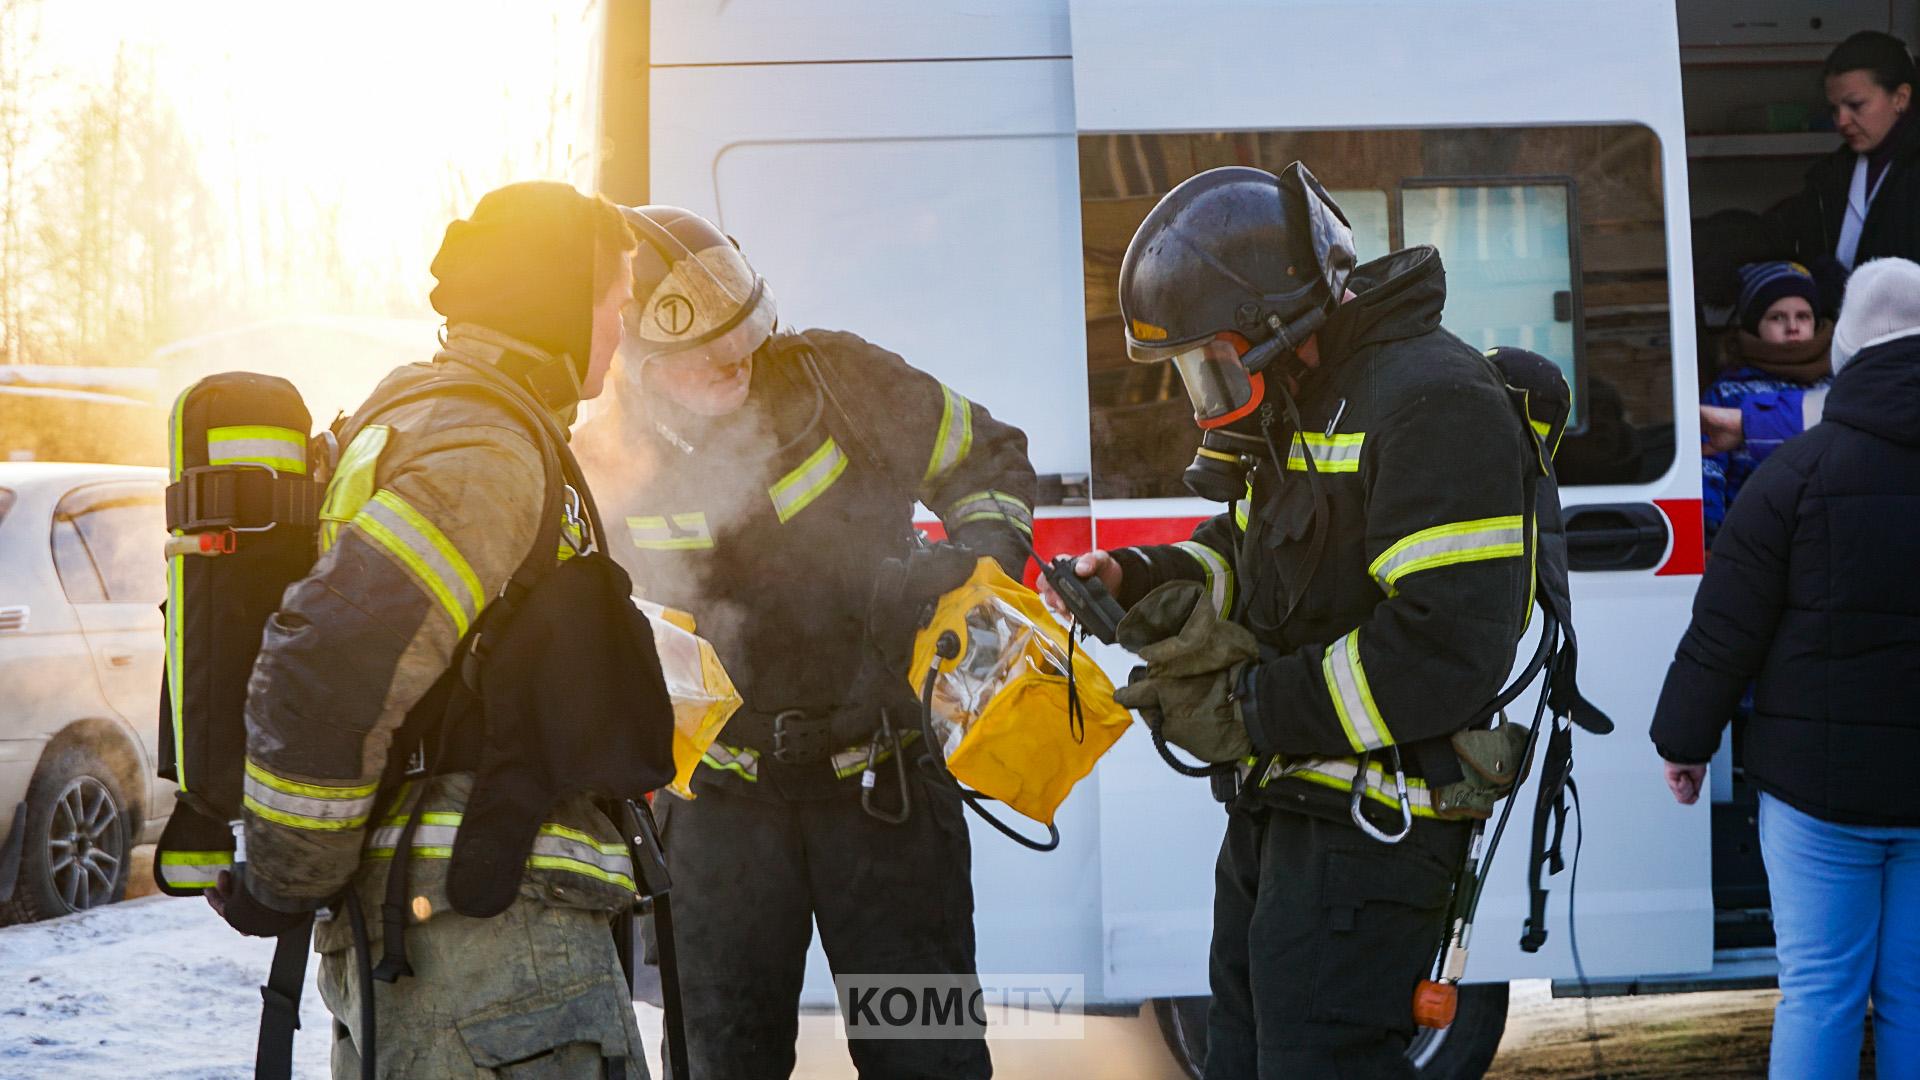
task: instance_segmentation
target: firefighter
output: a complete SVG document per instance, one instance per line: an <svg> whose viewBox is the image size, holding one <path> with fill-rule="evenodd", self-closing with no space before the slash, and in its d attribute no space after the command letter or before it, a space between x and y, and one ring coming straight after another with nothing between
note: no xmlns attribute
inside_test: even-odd
<svg viewBox="0 0 1920 1080"><path fill-rule="evenodd" d="M332 1067L335 1078L358 1078L366 1041L351 929L336 899L351 885L365 910L377 911L410 808L422 813L411 839L405 939L412 977L376 987L376 1074L383 1077L500 1075L515 1062L539 1061L544 1076L645 1076L642 1045L610 926L611 914L631 907L635 885L621 831L583 795L563 799L547 811L509 907L494 918L472 918L451 910L448 872L475 773L436 774L385 798L390 750L409 711L448 669L457 644L531 551L546 504L541 433L493 395L466 390L436 393L386 409L363 409L343 431L346 447L321 508L321 557L269 621L248 689L244 886L225 874L209 898L231 924L249 934L277 934L321 905L335 905L316 925L320 990L333 1017ZM450 367L517 386L566 426L581 399L598 395L623 332L622 308L630 302L632 235L614 205L553 182L504 187L482 198L469 219L452 222L434 262L433 305L448 321L435 362L390 373L370 402L405 392ZM382 925L374 919L370 946L382 953Z"/></svg>
<svg viewBox="0 0 1920 1080"><path fill-rule="evenodd" d="M1124 258L1119 293L1131 359L1176 365L1204 436L1186 481L1201 496L1233 505L1177 544L1088 552L1075 564L1144 618L1173 581L1214 609L1217 632L1194 635L1183 667L1149 665L1120 698L1146 711L1168 741L1231 769L1219 777L1229 819L1216 866L1207 1077L1411 1077L1404 1052L1415 1029L1413 997L1443 938L1444 910L1464 858L1470 828L1441 792L1460 775L1448 738L1481 718L1510 670L1531 598L1523 513L1535 453L1502 383L1484 357L1440 327L1446 289L1439 253L1419 246L1356 267L1350 229L1334 202L1298 163L1280 177L1252 167L1216 168L1181 183L1146 216Z"/></svg>
<svg viewBox="0 0 1920 1080"><path fill-rule="evenodd" d="M978 556L992 555L1016 578L1023 569L1035 484L1023 433L895 355L848 332L781 328L772 295L732 241L708 221L686 210L654 205L626 212L641 245L635 260L635 308L606 413L583 426L578 448L595 490L631 534L621 556L646 598L693 614L745 699L697 770L692 801L659 798L677 905L675 927L694 1076L787 1077L794 1065L798 1002L813 923L835 973L975 974L969 839L956 793L922 776L917 703L906 677L906 659L923 605L965 581ZM979 1034L955 1040L850 1040L851 1055L862 1076L985 1077L991 1066ZM916 499L942 518L949 540L917 551L911 515Z"/></svg>

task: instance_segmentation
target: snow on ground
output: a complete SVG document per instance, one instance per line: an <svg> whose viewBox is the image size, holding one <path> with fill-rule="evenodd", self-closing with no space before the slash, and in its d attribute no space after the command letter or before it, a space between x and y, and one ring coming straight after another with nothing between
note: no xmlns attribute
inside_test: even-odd
<svg viewBox="0 0 1920 1080"><path fill-rule="evenodd" d="M37 1080L48 1077L250 1078L261 1001L260 992L274 943L233 934L204 903L153 896L41 924L0 928L0 1080ZM296 1049L295 1077L325 1080L330 1021L313 987L311 966Z"/></svg>

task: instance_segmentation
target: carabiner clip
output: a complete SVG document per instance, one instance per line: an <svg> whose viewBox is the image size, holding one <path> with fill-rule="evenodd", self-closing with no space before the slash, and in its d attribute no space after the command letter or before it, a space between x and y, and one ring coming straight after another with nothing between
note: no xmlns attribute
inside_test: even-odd
<svg viewBox="0 0 1920 1080"><path fill-rule="evenodd" d="M887 710L883 708L880 713L881 725L874 732L870 741L865 764L860 780L862 809L870 816L884 823L895 825L904 824L911 817L912 803L905 763L904 751L897 733L891 727ZM883 811L874 804L873 795L877 785L877 762L883 740L891 745L900 790L901 806L896 812Z"/></svg>
<svg viewBox="0 0 1920 1080"><path fill-rule="evenodd" d="M1413 819L1408 786L1398 746L1391 746L1398 799L1403 825L1398 833L1386 834L1367 819L1362 808L1369 782L1371 750L1358 758L1350 802L1350 816L1355 825L1374 840L1390 845L1399 843L1412 831Z"/></svg>

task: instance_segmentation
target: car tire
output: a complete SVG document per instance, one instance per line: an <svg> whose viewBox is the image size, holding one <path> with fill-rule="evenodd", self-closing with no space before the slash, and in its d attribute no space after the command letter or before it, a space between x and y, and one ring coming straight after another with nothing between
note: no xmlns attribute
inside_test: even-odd
<svg viewBox="0 0 1920 1080"><path fill-rule="evenodd" d="M1485 1074L1493 1059L1505 1029L1510 989L1506 983L1461 985L1458 1011L1453 1024L1445 1029L1420 1029L1407 1051L1420 1080L1477 1080ZM1207 1045L1207 1012L1211 1000L1205 997L1155 998L1152 1003L1164 1039L1175 1060L1193 1080L1203 1077Z"/></svg>
<svg viewBox="0 0 1920 1080"><path fill-rule="evenodd" d="M116 902L124 897L130 874L133 826L124 797L107 763L81 746L55 748L42 762L29 787L21 862L13 896L0 909L0 921L12 923L38 921Z"/></svg>

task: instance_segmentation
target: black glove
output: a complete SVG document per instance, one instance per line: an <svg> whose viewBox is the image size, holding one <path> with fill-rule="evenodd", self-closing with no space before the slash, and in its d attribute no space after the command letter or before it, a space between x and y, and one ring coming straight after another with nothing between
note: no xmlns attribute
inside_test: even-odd
<svg viewBox="0 0 1920 1080"><path fill-rule="evenodd" d="M888 559L880 565L867 615L869 639L890 670L903 672L909 661L915 635L927 623L939 598L964 584L972 574L979 556L968 548L945 541L914 550L904 559Z"/></svg>
<svg viewBox="0 0 1920 1080"><path fill-rule="evenodd" d="M205 893L208 903L225 922L241 934L252 937L276 938L289 931L295 930L312 917L311 912L287 913L268 907L253 897L247 889L235 881L231 871L219 871L216 886Z"/></svg>

